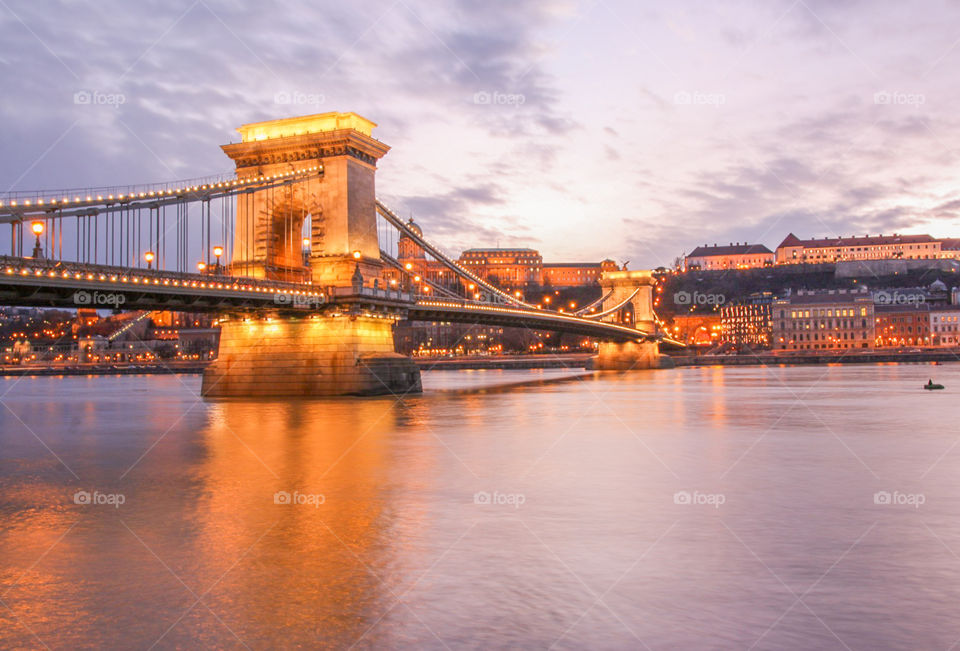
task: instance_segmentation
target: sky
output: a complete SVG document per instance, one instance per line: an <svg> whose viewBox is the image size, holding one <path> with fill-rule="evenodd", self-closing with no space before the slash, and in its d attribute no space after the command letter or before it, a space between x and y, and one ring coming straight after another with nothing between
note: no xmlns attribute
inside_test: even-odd
<svg viewBox="0 0 960 651"><path fill-rule="evenodd" d="M109 1L0 0L0 118L0 192L162 182L229 172L232 166L218 146L240 139L234 128L250 122L332 111L354 111L378 123L373 135L392 147L377 169L377 193L388 206L420 223L426 236L454 255L466 247L499 246L537 247L547 262L629 260L631 269L663 266L702 243L761 242L773 249L790 231L803 238L901 232L960 237L960 191L956 182L960 139L960 2L899 2L836 0L690 2L437 0L269 1L173 0Z"/></svg>

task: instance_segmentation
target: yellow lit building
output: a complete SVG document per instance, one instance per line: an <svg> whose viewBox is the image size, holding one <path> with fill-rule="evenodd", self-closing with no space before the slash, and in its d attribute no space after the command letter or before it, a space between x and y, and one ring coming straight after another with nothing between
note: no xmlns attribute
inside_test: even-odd
<svg viewBox="0 0 960 651"><path fill-rule="evenodd" d="M773 350L806 350L868 349L874 347L875 321L873 296L867 290L849 290L840 289L814 292L801 290L790 296L775 300L772 306Z"/></svg>
<svg viewBox="0 0 960 651"><path fill-rule="evenodd" d="M711 245L698 246L689 255L685 256L685 270L717 270L758 268L774 265L774 253L762 244L752 244L736 242L725 246Z"/></svg>
<svg viewBox="0 0 960 651"><path fill-rule="evenodd" d="M894 259L960 259L960 240L948 238L937 239L927 234L898 234L888 235L841 237L802 240L791 232L776 249L776 264L819 263L831 263L843 261Z"/></svg>

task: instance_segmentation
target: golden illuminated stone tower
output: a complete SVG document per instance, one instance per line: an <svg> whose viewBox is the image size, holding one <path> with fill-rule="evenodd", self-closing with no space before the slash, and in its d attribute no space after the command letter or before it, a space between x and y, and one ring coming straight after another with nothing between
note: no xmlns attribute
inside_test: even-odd
<svg viewBox="0 0 960 651"><path fill-rule="evenodd" d="M371 137L375 123L353 113L329 113L240 126L241 142L222 147L236 163L238 178L281 175L291 172L306 172L307 180L238 195L234 248L230 270L233 275L296 281L310 281L339 296L337 290L359 297L372 286L382 269L376 223L375 164L390 148ZM393 323L400 315L367 314L355 304L328 311L308 308L295 315L278 302L278 309L255 315L226 315L222 318L218 358L204 370L202 394L208 397L363 395L418 392L421 388L419 370L411 360L394 352ZM310 253L304 262L305 234Z"/></svg>
<svg viewBox="0 0 960 651"><path fill-rule="evenodd" d="M223 151L235 162L238 178L268 176L318 167L320 173L305 180L280 188L256 191L238 198L232 272L237 275L297 281L306 276L320 286L349 286L356 266L353 253L360 251L360 267L366 279L376 276L381 266L376 224L375 174L377 162L390 148L372 137L373 122L354 113L331 113L246 124L239 128L242 142L222 146ZM309 239L308 270L303 265L303 239Z"/></svg>
<svg viewBox="0 0 960 651"><path fill-rule="evenodd" d="M603 273L600 279L602 295L607 296L600 311L605 311L626 301L625 305L618 310L602 318L602 320L632 327L647 333L653 333L657 330L653 311L653 288L654 280L651 271L617 271L611 270ZM599 370L625 370L659 368L662 360L657 342L601 342L598 347L598 355L595 366Z"/></svg>

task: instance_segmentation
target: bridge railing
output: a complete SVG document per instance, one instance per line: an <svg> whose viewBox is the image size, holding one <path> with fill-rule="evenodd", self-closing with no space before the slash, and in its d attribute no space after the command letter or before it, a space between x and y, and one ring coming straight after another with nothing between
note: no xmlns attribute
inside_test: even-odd
<svg viewBox="0 0 960 651"><path fill-rule="evenodd" d="M87 197L123 197L138 197L141 193L148 196L171 192L182 192L193 187L224 185L236 180L236 174L228 173L150 184L122 185L72 188L53 190L30 190L12 191L0 194L0 205L9 206L13 202L20 204L30 200L34 205L41 200L48 204L53 200L61 201L65 198L83 200Z"/></svg>
<svg viewBox="0 0 960 651"><path fill-rule="evenodd" d="M0 256L0 275L39 276L54 278L96 280L147 285L175 281L184 286L201 283L210 286L229 287L241 289L248 288L256 288L261 291L292 292L311 292L320 293L319 288L302 284L265 279L241 277L212 272L206 273L181 272L159 269L138 269L115 266L7 256Z"/></svg>

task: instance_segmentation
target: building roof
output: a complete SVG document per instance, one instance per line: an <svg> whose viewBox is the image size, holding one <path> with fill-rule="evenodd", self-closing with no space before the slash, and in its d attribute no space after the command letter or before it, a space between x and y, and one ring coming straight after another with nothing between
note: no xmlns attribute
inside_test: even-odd
<svg viewBox="0 0 960 651"><path fill-rule="evenodd" d="M726 246L718 246L715 244L711 246L706 245L697 247L686 257L699 257L756 254L773 254L764 244L732 243Z"/></svg>
<svg viewBox="0 0 960 651"><path fill-rule="evenodd" d="M875 315L880 316L896 314L921 313L925 314L931 311L931 306L927 303L915 303L897 304L892 305L888 304L875 304Z"/></svg>
<svg viewBox="0 0 960 651"><path fill-rule="evenodd" d="M960 250L960 238L941 238L941 250Z"/></svg>
<svg viewBox="0 0 960 651"><path fill-rule="evenodd" d="M464 254L469 253L486 253L490 254L509 253L529 253L540 254L537 250L526 248L473 248L463 251Z"/></svg>
<svg viewBox="0 0 960 651"><path fill-rule="evenodd" d="M412 216L407 223L407 227L421 237L423 236L423 232L419 225L415 223Z"/></svg>
<svg viewBox="0 0 960 651"><path fill-rule="evenodd" d="M856 302L856 301L874 303L873 295L870 292L861 290L840 290L832 290L812 292L801 290L789 296L778 299L774 302L782 304L787 302L791 305L830 304Z"/></svg>
<svg viewBox="0 0 960 651"><path fill-rule="evenodd" d="M557 263L549 262L551 263L543 262L543 268L546 269L557 267L582 268L598 268L602 265L598 262L585 262Z"/></svg>
<svg viewBox="0 0 960 651"><path fill-rule="evenodd" d="M930 243L938 241L928 234L917 234L913 235L897 234L887 235L838 237L802 240L791 232L777 248L801 246L805 248L843 247Z"/></svg>

